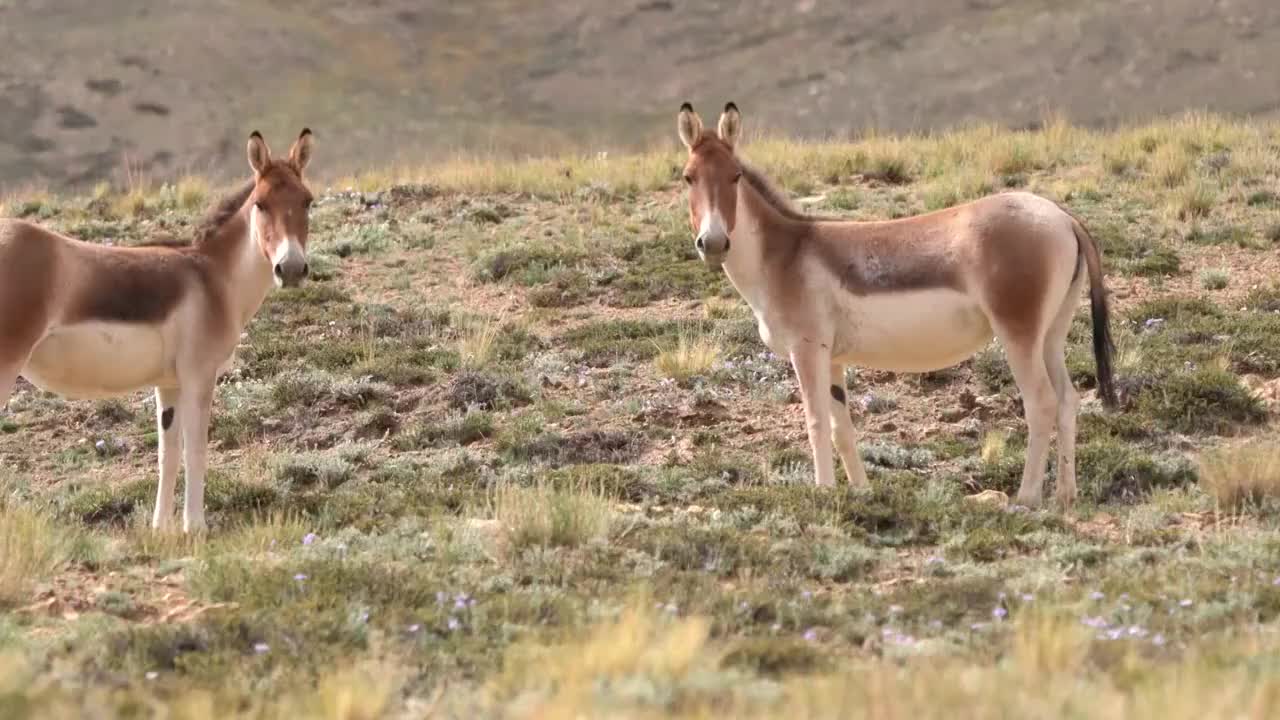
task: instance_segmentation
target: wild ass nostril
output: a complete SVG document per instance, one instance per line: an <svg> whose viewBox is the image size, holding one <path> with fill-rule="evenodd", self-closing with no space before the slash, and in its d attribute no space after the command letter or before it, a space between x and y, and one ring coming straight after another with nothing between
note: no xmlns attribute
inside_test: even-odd
<svg viewBox="0 0 1280 720"><path fill-rule="evenodd" d="M284 275L284 268L282 263L277 263L274 267L274 273L277 278L283 279Z"/></svg>
<svg viewBox="0 0 1280 720"><path fill-rule="evenodd" d="M302 270L302 275L304 278L309 276L309 263L304 263Z"/></svg>
<svg viewBox="0 0 1280 720"><path fill-rule="evenodd" d="M695 239L695 246L698 251L705 251L705 241L704 237L700 236Z"/></svg>

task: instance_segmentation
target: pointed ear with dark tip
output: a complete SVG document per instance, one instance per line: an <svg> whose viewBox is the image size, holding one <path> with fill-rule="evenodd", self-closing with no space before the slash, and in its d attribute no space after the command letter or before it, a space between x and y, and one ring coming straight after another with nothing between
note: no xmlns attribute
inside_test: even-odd
<svg viewBox="0 0 1280 720"><path fill-rule="evenodd" d="M702 134L703 126L701 119L694 111L690 103L685 102L681 107L678 117L678 129L680 138L687 148L692 149Z"/></svg>
<svg viewBox="0 0 1280 720"><path fill-rule="evenodd" d="M271 153L269 148L261 134L256 130L251 133L248 141L247 150L248 158L250 166L256 175L260 175L264 173L271 164Z"/></svg>
<svg viewBox="0 0 1280 720"><path fill-rule="evenodd" d="M726 106L719 120L718 127L718 133L721 140L732 147L735 147L740 137L741 125L741 118L740 113L737 107L734 103L730 102Z"/></svg>
<svg viewBox="0 0 1280 720"><path fill-rule="evenodd" d="M304 128L295 142L290 149L289 154L289 160L301 174L311 159L313 143L313 136L312 131L308 128Z"/></svg>

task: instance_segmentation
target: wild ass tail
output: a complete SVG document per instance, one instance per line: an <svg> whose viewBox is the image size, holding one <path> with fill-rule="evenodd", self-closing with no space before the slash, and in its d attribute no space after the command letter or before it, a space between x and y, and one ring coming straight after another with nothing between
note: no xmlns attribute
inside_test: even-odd
<svg viewBox="0 0 1280 720"><path fill-rule="evenodd" d="M1106 290L1102 273L1100 254L1096 242L1078 219L1072 216L1073 228L1081 253L1084 257L1089 275L1092 324L1093 328L1093 344L1097 373L1097 383L1099 395L1105 407L1111 409L1117 406L1112 367L1112 359L1115 349L1109 326L1109 311Z"/></svg>

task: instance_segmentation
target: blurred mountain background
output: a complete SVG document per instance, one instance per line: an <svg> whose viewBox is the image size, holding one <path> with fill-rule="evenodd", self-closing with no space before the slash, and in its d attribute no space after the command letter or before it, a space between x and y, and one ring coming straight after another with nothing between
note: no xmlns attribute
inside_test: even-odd
<svg viewBox="0 0 1280 720"><path fill-rule="evenodd" d="M1084 126L1104 126L1192 109L1270 117L1280 115L1280 4L1274 0L721 0L604 0L420 2L409 0L112 0L0 0L0 187L45 185L58 190L139 175L159 180L195 171L223 179L244 174L243 141L250 129L261 129L278 152L307 124L319 135L317 163L326 178L380 164L421 164L460 153L539 154L567 150L618 150L675 142L673 115L686 98L712 118L727 98L739 102L750 125L805 136L841 136L868 130L921 132L983 119L1014 127L1032 126L1052 110Z"/></svg>

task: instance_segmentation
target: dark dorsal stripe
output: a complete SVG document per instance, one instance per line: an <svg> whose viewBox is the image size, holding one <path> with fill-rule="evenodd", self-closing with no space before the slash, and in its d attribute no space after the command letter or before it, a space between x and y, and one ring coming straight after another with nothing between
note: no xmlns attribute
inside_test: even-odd
<svg viewBox="0 0 1280 720"><path fill-rule="evenodd" d="M94 266L84 286L75 290L65 319L69 323L94 321L130 324L157 324L167 319L180 303L188 290L209 286L209 259L194 249L216 237L220 229L236 215L253 191L256 182L250 181L216 204L208 213L195 232L193 243L176 242L169 238L156 239L137 248L93 248L84 258Z"/></svg>
<svg viewBox="0 0 1280 720"><path fill-rule="evenodd" d="M843 287L852 294L860 297L887 293L947 289L962 290L959 274L955 266L939 257L915 256L905 252L893 253L877 253L872 249L862 252L855 251L842 258L843 265L838 274Z"/></svg>
<svg viewBox="0 0 1280 720"><path fill-rule="evenodd" d="M134 248L104 249L85 258L96 267L85 285L78 289L68 310L67 322L99 321L132 324L153 324L163 322L177 308L185 292L200 275L197 268L204 260L195 254L175 249L159 248L133 249Z"/></svg>

